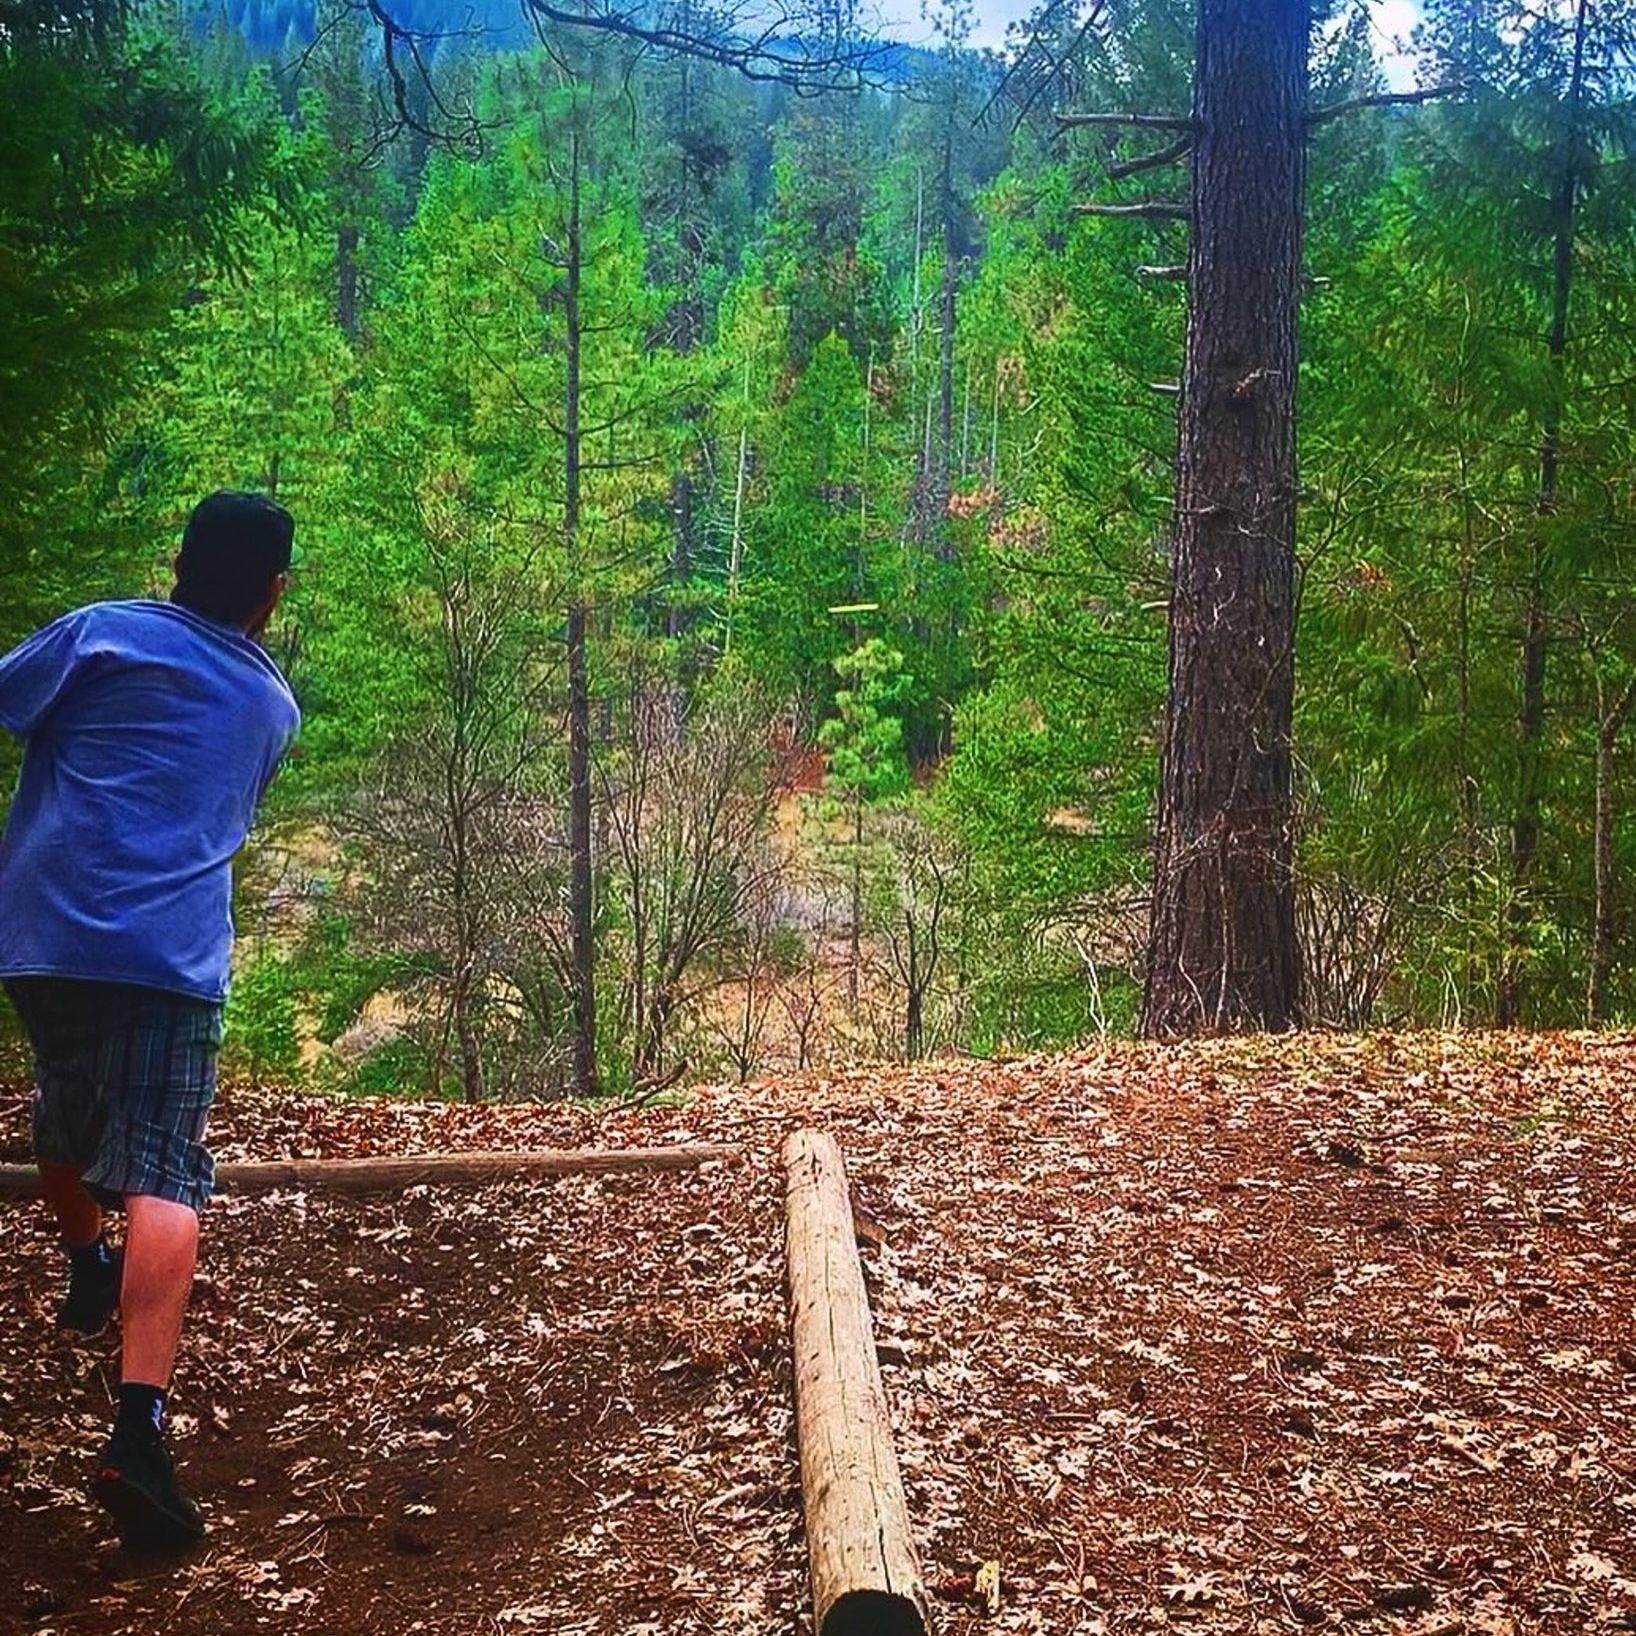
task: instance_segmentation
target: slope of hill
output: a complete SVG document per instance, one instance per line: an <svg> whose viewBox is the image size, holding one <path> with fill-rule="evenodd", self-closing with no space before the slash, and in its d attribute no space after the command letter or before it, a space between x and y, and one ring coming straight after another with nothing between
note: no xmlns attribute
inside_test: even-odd
<svg viewBox="0 0 1636 1636"><path fill-rule="evenodd" d="M220 1121L224 1154L412 1152L460 1147L710 1138L744 1146L739 1168L345 1202L290 1194L213 1205L179 1396L182 1463L214 1523L208 1549L180 1568L134 1563L106 1544L77 1494L106 1403L109 1354L55 1352L46 1341L56 1253L36 1214L15 1222L0 1253L0 1485L14 1542L0 1573L0 1631L545 1631L602 1636L803 1629L804 1573L782 1310L778 1138L801 1121L832 1127L884 1241L866 1250L886 1375L920 1545L945 1632L1595 1632L1636 1622L1635 1187L1636 1041L1586 1036L1417 1035L1116 1047L1005 1064L947 1063L702 1091L678 1108L598 1114L575 1108L333 1103L232 1092ZM999 1611L987 1616L971 1592L979 1563L1001 1564ZM14 1157L23 1143L21 1096L0 1114L0 1140Z"/></svg>

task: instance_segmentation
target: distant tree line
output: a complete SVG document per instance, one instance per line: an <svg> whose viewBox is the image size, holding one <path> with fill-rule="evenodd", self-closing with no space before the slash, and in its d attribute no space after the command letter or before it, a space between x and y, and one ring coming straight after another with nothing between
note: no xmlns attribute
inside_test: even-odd
<svg viewBox="0 0 1636 1636"><path fill-rule="evenodd" d="M308 559L271 644L301 692L307 731L242 871L234 1038L248 1072L481 1095L594 1089L652 1096L680 1078L839 1055L1012 1050L1122 1029L1621 1019L1634 1005L1631 852L1633 301L1629 7L1598 0L1542 11L1499 0L1427 5L1420 100L1386 86L1363 12L1149 0L1039 11L1003 58L971 48L967 14L948 7L906 90L869 73L827 93L688 50L547 20L542 41L512 3L449 10L393 0L394 35L350 0L40 5L5 9L0 248L0 634L12 639L74 600L162 587L173 533L191 498L222 483L267 488L298 512ZM422 56L396 84L385 54L409 38Z"/></svg>

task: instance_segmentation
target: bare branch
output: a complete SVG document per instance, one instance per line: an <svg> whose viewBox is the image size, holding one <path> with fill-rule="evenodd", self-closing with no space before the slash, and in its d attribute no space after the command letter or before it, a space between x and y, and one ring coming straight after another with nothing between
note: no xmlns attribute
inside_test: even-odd
<svg viewBox="0 0 1636 1636"><path fill-rule="evenodd" d="M1048 7L1038 15L1027 45L1015 54L973 124L978 127L986 124L988 114L1004 95L1008 95L1013 81L1033 58L1037 48L1049 67L1023 101L1012 126L1013 132L1019 129L1041 97L1058 81L1080 46L1100 20L1106 6L1106 0L1094 0L1077 33L1060 57L1054 56L1045 42L1047 28L1053 20L1054 7Z"/></svg>
<svg viewBox="0 0 1636 1636"><path fill-rule="evenodd" d="M400 48L407 48L414 63L416 75L436 108L446 112L432 85L419 46L423 38L434 39L442 35L419 36L396 21L381 0L349 0L349 5L364 12L379 29L382 43L382 62L390 89L390 98L400 129L410 130L430 140L442 142L458 150L471 151L480 141L483 128L472 114L464 112L450 122L447 128L440 130L418 117L413 110L409 83L400 60Z"/></svg>
<svg viewBox="0 0 1636 1636"><path fill-rule="evenodd" d="M809 36L795 10L782 10L755 35L738 35L726 26L675 27L635 6L625 10L603 0L585 0L560 6L549 0L520 0L529 16L564 27L609 35L677 56L691 57L730 68L749 79L777 83L806 94L856 88L868 82L872 72L897 48L889 41L845 40L815 51L800 50L794 43Z"/></svg>
<svg viewBox="0 0 1636 1636"><path fill-rule="evenodd" d="M1126 160L1108 164L1106 172L1109 178L1118 180L1171 165L1181 160L1192 150L1194 137L1189 133L1162 149Z"/></svg>
<svg viewBox="0 0 1636 1636"><path fill-rule="evenodd" d="M1081 216L1098 216L1140 220L1171 221L1187 221L1191 219L1191 207L1184 203L1169 201L1144 201L1127 204L1080 203L1072 207L1072 213Z"/></svg>
<svg viewBox="0 0 1636 1636"><path fill-rule="evenodd" d="M780 84L802 96L888 83L897 43L861 35L838 37L816 21L817 0L785 0L749 29L744 11L683 13L681 23L634 0L517 0L518 8L563 72L572 72L549 33L554 29L614 37L644 53L650 51L714 63L752 80ZM450 108L443 102L427 49L443 39L479 36L482 27L472 22L450 29L418 29L400 19L397 0L342 0L347 8L364 16L380 36L385 99L393 111L397 130L407 129L459 151L475 151L488 128L468 108ZM417 92L431 112L426 116L416 111Z"/></svg>
<svg viewBox="0 0 1636 1636"><path fill-rule="evenodd" d="M1195 133L1198 127L1192 117L1161 114L1119 113L1087 113L1057 116L1058 125L1063 129L1114 127L1173 130Z"/></svg>
<svg viewBox="0 0 1636 1636"><path fill-rule="evenodd" d="M1468 88L1463 84L1454 84L1407 92L1373 94L1349 99L1309 111L1307 121L1309 128L1358 110L1394 106L1420 105L1438 99L1462 95Z"/></svg>
<svg viewBox="0 0 1636 1636"><path fill-rule="evenodd" d="M1188 279L1188 267L1184 264L1156 265L1138 265L1134 274L1140 280L1156 280L1184 282Z"/></svg>

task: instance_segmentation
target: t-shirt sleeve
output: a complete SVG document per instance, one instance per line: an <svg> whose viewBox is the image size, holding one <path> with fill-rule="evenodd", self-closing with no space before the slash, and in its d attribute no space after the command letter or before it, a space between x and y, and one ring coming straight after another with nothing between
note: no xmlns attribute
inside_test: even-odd
<svg viewBox="0 0 1636 1636"><path fill-rule="evenodd" d="M40 630L0 659L0 724L19 738L31 735L81 675L90 653L85 638L85 616L82 611L63 616Z"/></svg>
<svg viewBox="0 0 1636 1636"><path fill-rule="evenodd" d="M300 723L299 710L287 695L280 700L276 724L270 738L257 799L259 804L282 768L284 761L298 734Z"/></svg>

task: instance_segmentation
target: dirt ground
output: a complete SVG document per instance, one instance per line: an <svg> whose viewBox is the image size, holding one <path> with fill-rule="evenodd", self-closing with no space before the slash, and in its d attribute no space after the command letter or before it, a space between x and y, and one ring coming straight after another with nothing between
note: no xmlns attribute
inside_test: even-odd
<svg viewBox="0 0 1636 1636"><path fill-rule="evenodd" d="M121 1552L80 1496L107 1417L110 1347L60 1348L49 1335L60 1260L35 1206L0 1205L0 1633L426 1632L624 1636L809 1632L782 1296L779 1138L803 1120L833 1128L885 1242L864 1251L909 1499L941 1632L1348 1631L1448 1636L1636 1630L1636 1040L1425 1035L1104 1049L1011 1064L945 1063L700 1092L682 1107L598 1116L565 1107L458 1108L227 1094L216 1143L223 1157L706 1139L741 1145L740 1167L339 1202L294 1193L213 1203L175 1404L178 1459L212 1524L207 1546L184 1563L153 1563ZM24 1097L0 1089L0 1157L23 1156ZM977 1568L999 1561L999 1607L973 1595Z"/></svg>

